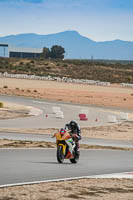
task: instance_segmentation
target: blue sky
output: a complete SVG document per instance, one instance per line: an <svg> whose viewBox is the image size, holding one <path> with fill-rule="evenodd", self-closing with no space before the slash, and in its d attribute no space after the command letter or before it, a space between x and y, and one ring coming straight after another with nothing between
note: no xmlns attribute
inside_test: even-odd
<svg viewBox="0 0 133 200"><path fill-rule="evenodd" d="M133 0L0 0L0 36L3 36L13 34L27 33L48 34L60 32L67 30L77 30L80 34L85 36L96 41L104 41L118 39L130 41L133 41Z"/></svg>

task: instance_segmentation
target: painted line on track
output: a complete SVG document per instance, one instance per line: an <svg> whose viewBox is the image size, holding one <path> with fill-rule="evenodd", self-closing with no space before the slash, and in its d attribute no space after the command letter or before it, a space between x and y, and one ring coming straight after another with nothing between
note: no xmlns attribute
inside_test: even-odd
<svg viewBox="0 0 133 200"><path fill-rule="evenodd" d="M76 177L66 178L58 179L46 180L40 181L24 182L20 183L16 183L10 184L0 185L0 188L9 187L19 186L26 185L38 184L45 183L54 182L69 181L83 179L113 179L111 178L115 179L113 178L118 179L133 179L133 172L125 172L121 173L108 174L96 175L86 176Z"/></svg>
<svg viewBox="0 0 133 200"><path fill-rule="evenodd" d="M50 150L54 149L58 149L56 147L54 148L45 148L41 147L43 148L39 147L27 148L18 148L10 147L6 147L4 148L0 148L0 150L10 150L8 149L13 150L47 150L51 149ZM126 151L126 150L112 149L86 149L80 148L80 151L91 151L89 150L94 151Z"/></svg>

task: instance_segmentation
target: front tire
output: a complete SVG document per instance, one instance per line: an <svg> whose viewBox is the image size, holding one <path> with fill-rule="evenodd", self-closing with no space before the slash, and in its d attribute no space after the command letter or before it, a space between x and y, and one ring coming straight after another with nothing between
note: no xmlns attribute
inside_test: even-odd
<svg viewBox="0 0 133 200"><path fill-rule="evenodd" d="M63 147L62 146L58 146L57 149L57 160L59 163L63 163L64 161Z"/></svg>

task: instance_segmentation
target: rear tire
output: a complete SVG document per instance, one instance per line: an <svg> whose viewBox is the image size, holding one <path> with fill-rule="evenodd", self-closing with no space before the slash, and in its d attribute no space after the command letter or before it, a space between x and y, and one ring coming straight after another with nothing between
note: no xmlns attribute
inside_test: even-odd
<svg viewBox="0 0 133 200"><path fill-rule="evenodd" d="M70 159L70 162L73 163L77 163L79 160L79 152L74 152L74 158Z"/></svg>
<svg viewBox="0 0 133 200"><path fill-rule="evenodd" d="M59 163L63 163L64 161L63 147L62 146L58 146L57 149L57 160Z"/></svg>

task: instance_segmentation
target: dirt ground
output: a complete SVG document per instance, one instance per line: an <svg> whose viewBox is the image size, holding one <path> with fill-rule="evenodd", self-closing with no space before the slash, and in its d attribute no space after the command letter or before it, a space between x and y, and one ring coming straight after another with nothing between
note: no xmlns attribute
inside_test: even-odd
<svg viewBox="0 0 133 200"><path fill-rule="evenodd" d="M36 141L18 140L14 140L4 139L0 139L0 148L56 148L56 142L51 142L39 141L40 142ZM80 144L80 149L107 149L118 150L133 151L133 148L120 147L106 146L94 145Z"/></svg>
<svg viewBox="0 0 133 200"><path fill-rule="evenodd" d="M133 140L133 121L128 121L120 124L116 124L103 126L95 127L82 128L82 137L95 138L109 139L118 140L126 140L128 141ZM52 136L56 131L57 133L58 129L51 128L47 129L16 129L0 128L0 132L10 132L19 133L23 133L28 134L26 133L39 134L49 134Z"/></svg>
<svg viewBox="0 0 133 200"><path fill-rule="evenodd" d="M58 100L62 101L79 103L86 104L91 104L106 107L111 107L127 109L133 109L133 89L123 88L118 85L112 85L111 87L93 86L80 84L62 83L46 81L19 80L15 79L10 79L0 78L0 94L6 94L28 96L37 98ZM31 185L19 186L4 188L0 188L0 200L52 200L58 199L63 200L80 199L103 200L108 200L112 199L119 200L119 199L126 200L124 199L133 200L133 179L82 179L82 180L45 183ZM88 137L99 138L112 139L133 140L133 124L132 120L122 124L118 124L110 126L95 127L83 129L82 131L82 135ZM45 130L41 129L39 131L43 134L48 133L52 133L56 131L55 129L49 129ZM31 132L35 133L39 130L25 130L25 132ZM9 141L3 139L3 143L7 144ZM13 130L16 131L21 131L19 130Z"/></svg>
<svg viewBox="0 0 133 200"><path fill-rule="evenodd" d="M6 102L2 102L4 103L4 107L2 108L0 108L0 120L5 119L17 118L21 117L25 117L29 116L30 109L27 107L22 105Z"/></svg>
<svg viewBox="0 0 133 200"><path fill-rule="evenodd" d="M46 183L31 185L20 186L4 188L0 188L0 200L58 200L56 199L65 200L79 199L102 200L108 200L112 199L117 200L132 200L133 198L133 179L83 179L79 180L67 181L56 182Z"/></svg>
<svg viewBox="0 0 133 200"><path fill-rule="evenodd" d="M80 103L85 104L96 105L106 107L111 107L122 108L133 109L133 89L131 88L124 88L119 85L114 85L114 84L109 87L92 85L78 84L66 83L62 82L48 81L30 80L5 78L4 78L0 78L0 94L12 94L16 95L29 96L31 97L55 100L70 102Z"/></svg>

